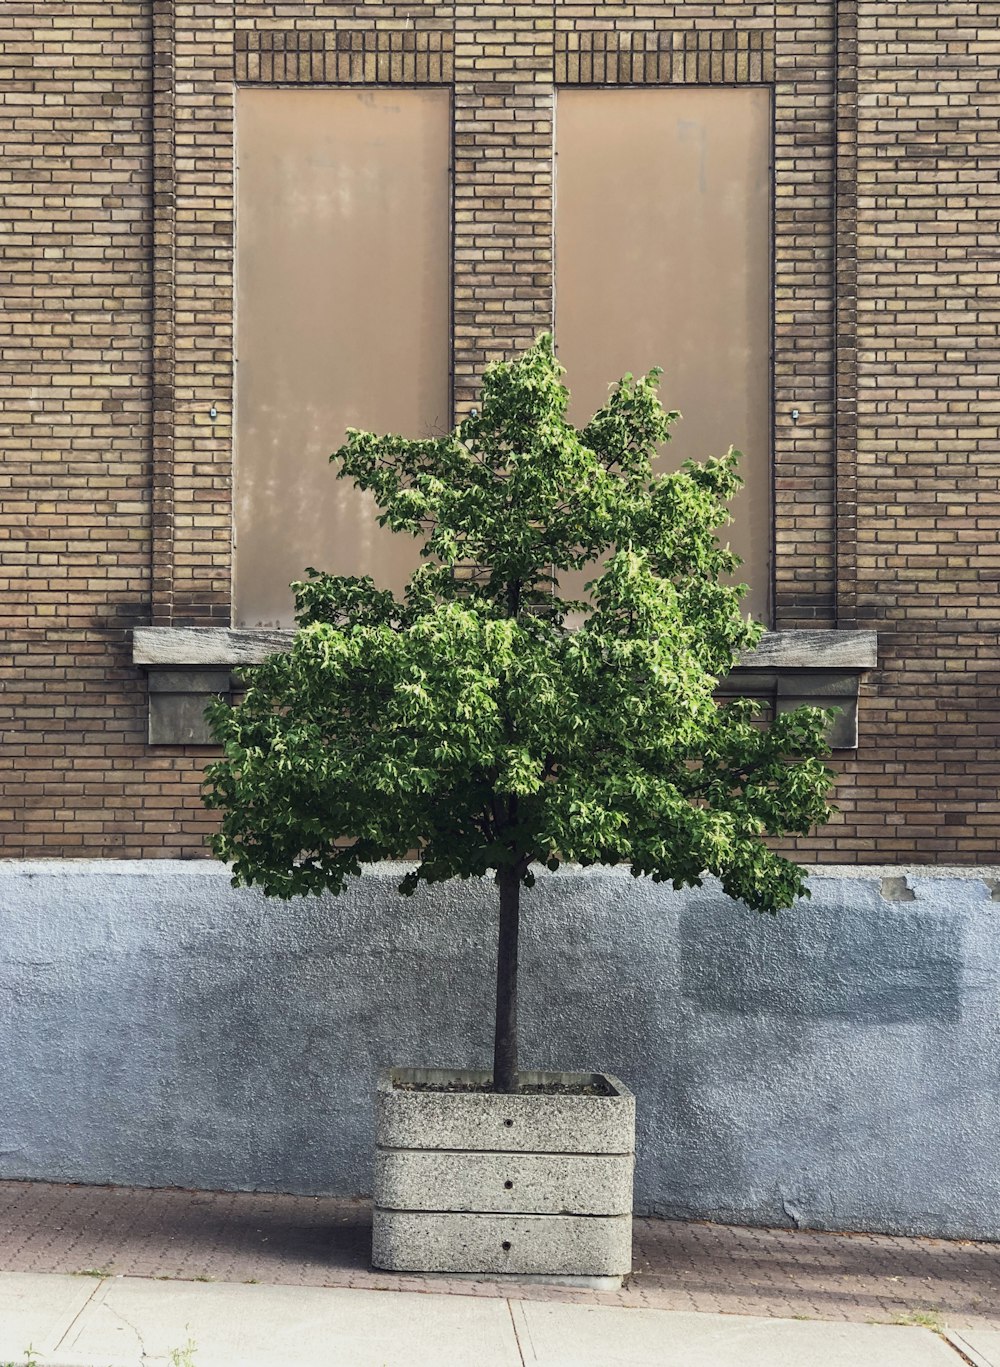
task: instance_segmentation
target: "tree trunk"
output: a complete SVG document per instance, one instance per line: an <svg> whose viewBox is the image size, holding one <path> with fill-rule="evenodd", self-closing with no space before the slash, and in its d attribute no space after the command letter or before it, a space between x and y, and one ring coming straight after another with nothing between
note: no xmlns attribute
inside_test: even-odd
<svg viewBox="0 0 1000 1367"><path fill-rule="evenodd" d="M518 1091L517 1054L517 984L520 878L516 870L501 869L498 878L500 903L494 1057L493 1088L494 1092L511 1093Z"/></svg>

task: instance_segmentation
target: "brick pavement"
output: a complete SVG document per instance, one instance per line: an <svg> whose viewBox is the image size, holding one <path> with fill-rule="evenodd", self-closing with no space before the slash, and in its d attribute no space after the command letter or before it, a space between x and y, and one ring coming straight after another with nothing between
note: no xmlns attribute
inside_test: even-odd
<svg viewBox="0 0 1000 1367"><path fill-rule="evenodd" d="M252 1193L225 1193L0 1182L0 1272L104 1273L156 1278L441 1291L464 1295L509 1295L524 1299L554 1299L680 1310L855 1321L928 1323L931 1327L1000 1328L1000 1244L739 1227L653 1219L635 1221L635 1272L621 1292L599 1292L521 1282L499 1288L496 1281L380 1273L369 1268L370 1210L367 1201Z"/></svg>

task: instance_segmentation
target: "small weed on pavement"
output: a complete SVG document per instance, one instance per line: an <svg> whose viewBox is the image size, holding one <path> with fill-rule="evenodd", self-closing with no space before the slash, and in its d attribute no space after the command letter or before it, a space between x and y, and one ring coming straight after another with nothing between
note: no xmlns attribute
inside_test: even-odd
<svg viewBox="0 0 1000 1367"><path fill-rule="evenodd" d="M940 1334L944 1331L945 1325L939 1312L935 1310L929 1311L916 1311L896 1316L893 1320L892 1324L926 1328Z"/></svg>
<svg viewBox="0 0 1000 1367"><path fill-rule="evenodd" d="M182 1348L172 1350L169 1355L170 1367L196 1367L194 1356L196 1346L193 1340L189 1339L186 1345Z"/></svg>

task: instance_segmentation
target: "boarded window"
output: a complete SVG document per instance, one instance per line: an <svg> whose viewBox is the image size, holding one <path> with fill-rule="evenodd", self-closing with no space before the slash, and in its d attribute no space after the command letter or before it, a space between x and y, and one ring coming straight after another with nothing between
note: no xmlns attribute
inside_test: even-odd
<svg viewBox="0 0 1000 1367"><path fill-rule="evenodd" d="M561 91L558 95L556 127L556 327L558 350L572 395L571 418L581 423L606 399L608 383L628 371L638 374L657 364L664 369L660 392L665 405L683 413L661 465L671 469L683 460L721 454L732 444L744 452L743 475L748 484L732 504L736 523L722 534L746 562L740 574L753 591L743 605L766 618L770 583L770 102L766 89L673 88Z"/></svg>
<svg viewBox="0 0 1000 1367"><path fill-rule="evenodd" d="M243 89L237 94L237 171L235 531L234 625L292 625L292 599L287 585L310 565L341 574L371 574L381 586L399 588L418 561L415 540L378 528L373 501L336 476L327 459L350 426L420 437L450 430L449 339L450 99L445 89Z"/></svg>

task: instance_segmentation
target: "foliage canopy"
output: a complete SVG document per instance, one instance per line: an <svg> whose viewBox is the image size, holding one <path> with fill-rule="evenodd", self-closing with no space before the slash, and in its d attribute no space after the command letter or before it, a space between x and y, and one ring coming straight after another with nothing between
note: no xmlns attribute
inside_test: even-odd
<svg viewBox="0 0 1000 1367"><path fill-rule="evenodd" d="M232 863L234 879L282 897L340 889L369 862L419 854L400 886L487 874L530 886L533 865L627 863L634 874L695 886L705 870L717 875L728 895L772 912L805 892L800 869L768 848L764 837L805 832L828 818L823 712L806 707L759 726L751 701L715 702L714 686L763 629L740 614L741 588L723 582L740 562L714 535L739 484L737 451L654 478L650 464L678 415L664 410L657 397L658 372L622 379L587 426L577 431L566 419L568 397L549 335L515 358L485 371L480 408L441 439L413 440L352 430L331 460L379 502L382 524L422 539L422 561L401 601L369 580L317 573L295 586L297 631L293 647L249 671L248 692L241 704L213 703L210 720L225 755L207 771L206 802L224 813L214 852ZM564 597L559 577L578 569L592 573L586 602Z"/></svg>

